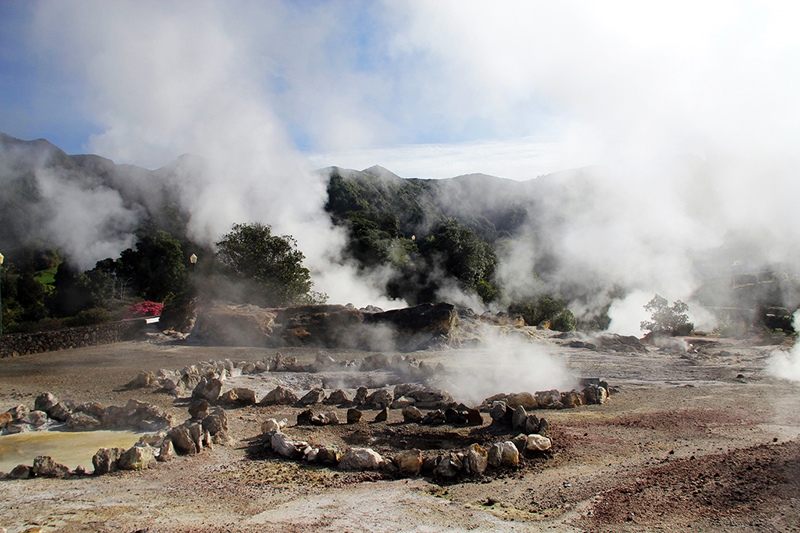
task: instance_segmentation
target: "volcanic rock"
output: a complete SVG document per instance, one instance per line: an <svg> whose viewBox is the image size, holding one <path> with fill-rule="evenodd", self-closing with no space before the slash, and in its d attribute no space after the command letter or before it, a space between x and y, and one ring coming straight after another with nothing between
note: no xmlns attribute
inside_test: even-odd
<svg viewBox="0 0 800 533"><path fill-rule="evenodd" d="M207 379L203 377L192 392L192 398L199 398L204 399L213 404L219 397L221 393L223 385L222 381L216 378Z"/></svg>
<svg viewBox="0 0 800 533"><path fill-rule="evenodd" d="M130 389L135 389L144 388L152 385L158 382L157 381L156 377L152 372L146 371L140 371L138 375L135 378L125 385L125 388Z"/></svg>
<svg viewBox="0 0 800 533"><path fill-rule="evenodd" d="M24 465L20 464L13 468L9 474L9 478L14 479L28 479L34 476L32 466Z"/></svg>
<svg viewBox="0 0 800 533"><path fill-rule="evenodd" d="M207 416L210 405L208 401L204 399L194 399L190 404L188 411L190 415L193 419L199 419L201 420Z"/></svg>
<svg viewBox="0 0 800 533"><path fill-rule="evenodd" d="M202 420L202 426L203 430L209 432L210 435L215 435L221 432L226 432L228 429L228 421L226 412L222 409L217 407Z"/></svg>
<svg viewBox="0 0 800 533"><path fill-rule="evenodd" d="M300 426L303 425L310 425L312 419L314 415L313 411L310 408L298 413L296 420L296 425Z"/></svg>
<svg viewBox="0 0 800 533"><path fill-rule="evenodd" d="M156 460L154 450L149 446L134 446L122 454L118 461L118 465L121 470L143 470L155 466Z"/></svg>
<svg viewBox="0 0 800 533"><path fill-rule="evenodd" d="M192 455L198 453L198 447L190 432L189 428L185 426L179 426L174 428L173 428L168 432L168 436L173 444L175 451L180 455Z"/></svg>
<svg viewBox="0 0 800 533"><path fill-rule="evenodd" d="M388 407L392 402L392 395L388 390L384 389L378 389L368 396L365 401L365 405L372 408L383 409Z"/></svg>
<svg viewBox="0 0 800 533"><path fill-rule="evenodd" d="M77 413L71 413L66 420L68 428L75 431L90 431L99 429L101 425L100 420L86 413L79 412Z"/></svg>
<svg viewBox="0 0 800 533"><path fill-rule="evenodd" d="M405 423L414 422L418 422L423 419L423 414L419 409L414 406L410 406L403 408L401 412Z"/></svg>
<svg viewBox="0 0 800 533"><path fill-rule="evenodd" d="M561 401L562 405L566 408L573 408L578 407L583 404L583 398L586 395L577 392L573 390L568 392L562 393L561 397Z"/></svg>
<svg viewBox="0 0 800 533"><path fill-rule="evenodd" d="M324 400L324 403L334 405L340 405L351 402L347 395L345 391L341 389L336 389L338 390L333 391L328 398Z"/></svg>
<svg viewBox="0 0 800 533"><path fill-rule="evenodd" d="M272 435L270 442L271 447L274 452L284 457L292 459L298 459L303 457L303 451L307 445L305 442L297 442L293 441L283 433L279 432Z"/></svg>
<svg viewBox="0 0 800 533"><path fill-rule="evenodd" d="M347 410L347 424L354 424L360 422L364 413L356 408L352 408Z"/></svg>
<svg viewBox="0 0 800 533"><path fill-rule="evenodd" d="M37 456L33 462L32 473L36 476L42 477L59 478L65 478L70 475L70 471L68 467L62 464L56 463L50 456Z"/></svg>
<svg viewBox="0 0 800 533"><path fill-rule="evenodd" d="M359 346L361 337L361 326L363 319L363 314L358 310L339 305L310 305L289 308L278 313L277 320L284 323L284 329L281 335L281 339L285 345L292 346L311 345L315 346L355 348Z"/></svg>
<svg viewBox="0 0 800 533"><path fill-rule="evenodd" d="M26 423L34 427L39 427L47 423L48 419L47 414L43 411L34 410L27 413L22 420Z"/></svg>
<svg viewBox="0 0 800 533"><path fill-rule="evenodd" d="M174 458L176 454L174 446L170 438L164 438L160 444L158 453L156 456L157 461L162 462L166 462L170 461Z"/></svg>
<svg viewBox="0 0 800 533"><path fill-rule="evenodd" d="M465 464L465 469L468 474L481 475L484 473L488 465L488 452L483 447L476 443L473 443L468 449Z"/></svg>
<svg viewBox="0 0 800 533"><path fill-rule="evenodd" d="M299 400L295 393L289 389L279 386L278 386L268 393L259 403L261 405L291 405L296 404Z"/></svg>
<svg viewBox="0 0 800 533"><path fill-rule="evenodd" d="M535 393L536 400L540 408L549 409L557 409L562 407L561 399L561 395L559 391L554 389L555 390L539 391Z"/></svg>
<svg viewBox="0 0 800 533"><path fill-rule="evenodd" d="M384 407L376 416L374 420L374 422L384 422L388 420L388 408Z"/></svg>
<svg viewBox="0 0 800 533"><path fill-rule="evenodd" d="M52 407L56 405L59 401L55 396L48 392L44 392L39 395L35 400L34 405L34 410L43 411L48 412Z"/></svg>
<svg viewBox="0 0 800 533"><path fill-rule="evenodd" d="M101 475L116 471L118 468L117 462L120 457L125 451L123 448L100 448L95 454L92 459L95 475Z"/></svg>
<svg viewBox="0 0 800 533"><path fill-rule="evenodd" d="M607 390L603 387L595 385L590 385L582 390L587 404L591 405L594 404L601 404L605 403L608 395Z"/></svg>
<svg viewBox="0 0 800 533"><path fill-rule="evenodd" d="M479 409L469 408L467 411L467 425L474 426L483 425L483 419Z"/></svg>
<svg viewBox="0 0 800 533"><path fill-rule="evenodd" d="M443 457L442 459L434 470L434 475L438 478L451 478L457 476L464 466L464 465L460 458L456 454L451 452Z"/></svg>
<svg viewBox="0 0 800 533"><path fill-rule="evenodd" d="M394 334L392 339L397 349L401 351L413 351L425 348L445 338L458 323L458 314L453 304L443 303L437 304L424 304L413 307L363 315L364 325L388 326Z"/></svg>
<svg viewBox="0 0 800 533"><path fill-rule="evenodd" d="M304 405L309 405L318 404L323 402L325 398L325 393L323 389L319 388L316 388L311 390L302 397L299 402Z"/></svg>
<svg viewBox="0 0 800 533"><path fill-rule="evenodd" d="M535 396L529 392L523 392L509 395L506 401L509 407L514 408L521 406L527 409L537 409L539 406Z"/></svg>
<svg viewBox="0 0 800 533"><path fill-rule="evenodd" d="M551 441L549 438L536 434L532 434L527 437L527 440L524 448L525 452L529 452L546 451L550 449L552 445Z"/></svg>
<svg viewBox="0 0 800 533"><path fill-rule="evenodd" d="M364 386L360 386L356 391L355 398L354 396L353 402L357 405L361 405L365 404L367 397L368 393L368 389Z"/></svg>
<svg viewBox="0 0 800 533"><path fill-rule="evenodd" d="M540 427L540 421L536 415L530 414L526 418L523 427L523 429L526 434L530 434L537 433Z"/></svg>
<svg viewBox="0 0 800 533"><path fill-rule="evenodd" d="M372 449L366 448L349 448L342 456L339 463L339 467L344 470L358 471L373 470L377 470L383 465L384 461L383 457Z"/></svg>
<svg viewBox="0 0 800 533"><path fill-rule="evenodd" d="M527 435L523 434L519 434L511 440L517 449L519 453L523 453L525 451L525 447L527 442Z"/></svg>
<svg viewBox="0 0 800 533"><path fill-rule="evenodd" d="M424 416L419 422L422 425L440 425L446 423L446 418L444 412L441 410L434 410L436 411L431 411Z"/></svg>
<svg viewBox="0 0 800 533"><path fill-rule="evenodd" d="M231 346L268 346L272 334L276 315L272 312L252 305L218 305L213 307L198 310L198 315L190 336L210 345Z"/></svg>
<svg viewBox="0 0 800 533"><path fill-rule="evenodd" d="M318 463L326 465L334 465L338 464L342 456L342 452L337 447L331 446L319 446L312 449L306 456L306 461L314 463Z"/></svg>
<svg viewBox="0 0 800 533"><path fill-rule="evenodd" d="M415 405L415 400L406 396L402 396L394 400L393 400L390 406L393 409L402 409L406 407Z"/></svg>
<svg viewBox="0 0 800 533"><path fill-rule="evenodd" d="M423 462L421 451L417 449L410 450L402 450L393 457L393 462L398 468L401 475L414 477L419 474L422 468Z"/></svg>
<svg viewBox="0 0 800 533"><path fill-rule="evenodd" d="M514 408L512 419L512 428L516 429L519 428L523 428L528 415L525 408L521 404Z"/></svg>
<svg viewBox="0 0 800 533"><path fill-rule="evenodd" d="M505 441L505 442L492 445L488 452L488 462L492 467L505 466L514 466L518 464L519 460L519 452L515 444L510 441Z"/></svg>

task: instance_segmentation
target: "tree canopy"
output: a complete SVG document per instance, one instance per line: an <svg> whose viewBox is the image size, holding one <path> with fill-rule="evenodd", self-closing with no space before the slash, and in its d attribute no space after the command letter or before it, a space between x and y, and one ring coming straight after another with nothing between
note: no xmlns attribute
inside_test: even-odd
<svg viewBox="0 0 800 533"><path fill-rule="evenodd" d="M301 303L310 298L310 291L313 284L309 270L302 265L304 254L297 249L295 240L290 236L277 236L271 234L271 226L258 223L250 224L234 224L230 233L225 234L217 244L218 248L216 256L221 265L223 276L243 285L249 290L243 291L241 299L256 305L276 307Z"/></svg>

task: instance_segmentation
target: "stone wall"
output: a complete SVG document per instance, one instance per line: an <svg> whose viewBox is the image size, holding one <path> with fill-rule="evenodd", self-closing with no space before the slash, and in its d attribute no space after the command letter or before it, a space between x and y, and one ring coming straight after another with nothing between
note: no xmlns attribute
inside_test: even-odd
<svg viewBox="0 0 800 533"><path fill-rule="evenodd" d="M0 358L10 357L66 349L107 344L133 339L145 327L145 322L142 318L124 321L71 328L53 331L34 333L7 334L0 336Z"/></svg>

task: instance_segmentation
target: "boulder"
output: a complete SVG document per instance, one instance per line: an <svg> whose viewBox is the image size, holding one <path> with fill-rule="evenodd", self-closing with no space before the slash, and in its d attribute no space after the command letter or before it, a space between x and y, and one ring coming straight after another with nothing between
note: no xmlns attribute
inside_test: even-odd
<svg viewBox="0 0 800 533"><path fill-rule="evenodd" d="M506 401L509 407L514 408L521 406L527 409L538 409L538 403L534 395L529 392L522 392L520 393L509 395Z"/></svg>
<svg viewBox="0 0 800 533"><path fill-rule="evenodd" d="M470 408L466 410L467 416L467 425L474 426L483 425L484 421L479 409Z"/></svg>
<svg viewBox="0 0 800 533"><path fill-rule="evenodd" d="M255 346L264 347L269 344L275 324L275 313L252 305L217 305L209 308L200 309L190 336L210 345L231 346Z"/></svg>
<svg viewBox="0 0 800 533"><path fill-rule="evenodd" d="M322 403L325 399L325 391L321 388L314 388L304 395L299 401L302 405L310 405Z"/></svg>
<svg viewBox="0 0 800 533"><path fill-rule="evenodd" d="M308 462L324 464L329 466L338 464L342 455L341 451L336 446L323 446L319 447L314 447L305 457Z"/></svg>
<svg viewBox="0 0 800 533"><path fill-rule="evenodd" d="M493 423L498 424L510 425L513 412L509 410L505 401L496 401L491 405L490 415L493 421Z"/></svg>
<svg viewBox="0 0 800 533"><path fill-rule="evenodd" d="M392 395L387 389L378 389L368 396L365 401L366 407L381 409L387 408L392 402Z"/></svg>
<svg viewBox="0 0 800 533"><path fill-rule="evenodd" d="M357 405L361 405L365 404L367 397L368 393L368 389L363 386L357 388L355 396L353 402Z"/></svg>
<svg viewBox="0 0 800 533"><path fill-rule="evenodd" d="M206 400L201 398L192 400L188 409L191 418L201 420L207 416L210 408L210 403Z"/></svg>
<svg viewBox="0 0 800 533"><path fill-rule="evenodd" d="M418 475L422 469L423 461L421 451L417 449L413 449L411 450L404 450L397 453L393 458L393 462L398 468L401 475L413 477Z"/></svg>
<svg viewBox="0 0 800 533"><path fill-rule="evenodd" d="M34 476L32 466L24 465L20 464L13 468L9 474L9 478L14 479L28 479Z"/></svg>
<svg viewBox="0 0 800 533"><path fill-rule="evenodd" d="M228 421L226 412L222 409L217 407L202 420L202 426L203 430L209 432L210 435L215 435L221 432L228 432Z"/></svg>
<svg viewBox="0 0 800 533"><path fill-rule="evenodd" d="M66 420L68 428L74 431L90 431L99 429L101 425L100 420L88 414L80 412L75 413L71 413Z"/></svg>
<svg viewBox="0 0 800 533"><path fill-rule="evenodd" d="M482 475L485 471L488 465L488 452L483 447L476 443L473 443L468 449L465 464L467 474Z"/></svg>
<svg viewBox="0 0 800 533"><path fill-rule="evenodd" d="M192 455L198 453L198 447L187 426L179 426L174 428L173 428L168 432L168 436L172 443L177 454L182 455Z"/></svg>
<svg viewBox="0 0 800 533"><path fill-rule="evenodd" d="M355 424L361 421L363 416L363 412L354 408L352 408L347 410L347 424Z"/></svg>
<svg viewBox="0 0 800 533"><path fill-rule="evenodd" d="M156 465L156 461L154 449L147 445L141 446L137 445L124 452L120 457L118 461L118 465L121 470L132 470L141 471Z"/></svg>
<svg viewBox="0 0 800 533"><path fill-rule="evenodd" d="M406 396L402 396L393 400L390 406L393 409L402 409L406 407L415 405L415 400Z"/></svg>
<svg viewBox="0 0 800 533"><path fill-rule="evenodd" d="M117 462L120 457L125 451L123 448L100 448L95 454L92 459L95 475L103 475L118 470L118 466Z"/></svg>
<svg viewBox="0 0 800 533"><path fill-rule="evenodd" d="M419 422L422 425L440 425L446 423L446 418L444 412L441 410L434 410L436 411L431 411L424 416Z"/></svg>
<svg viewBox="0 0 800 533"><path fill-rule="evenodd" d="M292 459L298 459L304 456L303 451L306 447L306 443L292 441L288 436L278 431L277 433L273 434L270 440L270 445L273 451L279 455Z"/></svg>
<svg viewBox="0 0 800 533"><path fill-rule="evenodd" d="M578 407L583 404L584 395L573 390L573 391L566 392L562 393L561 398L561 402L564 408L573 408Z"/></svg>
<svg viewBox="0 0 800 533"><path fill-rule="evenodd" d="M540 425L540 421L536 415L530 414L526 417L523 427L523 431L528 434L538 433Z"/></svg>
<svg viewBox="0 0 800 533"><path fill-rule="evenodd" d="M407 423L414 422L418 422L423 419L423 414L419 409L414 406L409 406L404 408L403 408L401 412L404 420Z"/></svg>
<svg viewBox="0 0 800 533"><path fill-rule="evenodd" d="M69 417L71 413L70 411L63 403L59 402L54 405L47 410L46 409L47 414L50 418L59 422L65 422Z"/></svg>
<svg viewBox="0 0 800 533"><path fill-rule="evenodd" d="M587 404L592 405L597 405L605 403L608 395L607 390L603 387L595 385L590 385L582 390Z"/></svg>
<svg viewBox="0 0 800 533"><path fill-rule="evenodd" d="M161 443L159 447L158 453L156 456L156 460L160 462L166 462L170 461L174 458L176 454L174 446L170 438L164 438Z"/></svg>
<svg viewBox="0 0 800 533"><path fill-rule="evenodd" d="M512 419L512 428L516 429L524 427L528 414L526 410L521 404L514 408Z"/></svg>
<svg viewBox="0 0 800 533"><path fill-rule="evenodd" d="M281 337L284 344L290 346L310 346L355 348L360 345L362 336L361 329L363 315L359 310L339 305L310 305L290 308L278 313L278 321L285 325Z"/></svg>
<svg viewBox="0 0 800 533"><path fill-rule="evenodd" d="M34 402L34 410L48 412L52 407L56 405L59 401L55 396L48 392L44 392L37 396Z"/></svg>
<svg viewBox="0 0 800 533"><path fill-rule="evenodd" d="M388 408L384 407L376 416L374 420L374 422L384 422L388 420Z"/></svg>
<svg viewBox="0 0 800 533"><path fill-rule="evenodd" d="M155 375L151 372L147 371L140 371L138 375L135 378L125 385L125 388L132 389L138 389L148 387L157 383L157 379Z"/></svg>
<svg viewBox="0 0 800 533"><path fill-rule="evenodd" d="M464 467L463 461L454 453L449 453L442 458L442 459L434 470L434 475L438 478L452 478L458 475Z"/></svg>
<svg viewBox="0 0 800 533"><path fill-rule="evenodd" d="M528 436L524 449L526 453L539 452L546 451L551 449L552 444L550 439L546 437L537 434L533 434Z"/></svg>
<svg viewBox="0 0 800 533"><path fill-rule="evenodd" d="M397 348L402 351L412 351L425 348L443 340L449 335L458 323L458 314L453 304L443 303L436 304L423 304L418 306L375 313L363 314L364 325L379 326L383 331L387 330L393 333L392 340ZM380 340L385 344L385 338Z"/></svg>
<svg viewBox="0 0 800 533"><path fill-rule="evenodd" d="M33 462L32 473L36 476L42 477L59 478L65 478L70 475L70 471L68 467L62 464L56 463L50 456L37 456Z"/></svg>
<svg viewBox="0 0 800 533"><path fill-rule="evenodd" d="M273 418L269 418L262 423L261 428L262 434L271 436L272 434L280 431L283 427L277 420Z"/></svg>
<svg viewBox="0 0 800 533"><path fill-rule="evenodd" d="M48 421L48 417L46 413L47 412L35 410L29 412L23 417L22 421L34 427L39 427L45 425Z"/></svg>
<svg viewBox="0 0 800 533"><path fill-rule="evenodd" d="M341 389L337 389L332 392L329 397L324 400L324 403L334 405L340 405L351 402L345 391Z"/></svg>
<svg viewBox="0 0 800 533"><path fill-rule="evenodd" d="M222 381L216 378L207 379L203 377L192 392L192 399L205 399L211 404L215 403L220 396L223 385Z"/></svg>
<svg viewBox="0 0 800 533"><path fill-rule="evenodd" d="M252 389L241 387L237 387L227 391L221 395L219 401L228 404L233 404L242 406L255 405L256 403L256 393Z"/></svg>
<svg viewBox="0 0 800 533"><path fill-rule="evenodd" d="M541 391L536 391L535 397L540 409L558 409L562 407L561 400L561 395L559 391L554 389L555 390Z"/></svg>
<svg viewBox="0 0 800 533"><path fill-rule="evenodd" d="M515 444L511 441L505 441L505 442L492 445L489 450L487 459L489 464L494 467L505 466L514 466L518 464L519 460L519 452Z"/></svg>
<svg viewBox="0 0 800 533"><path fill-rule="evenodd" d="M278 386L268 393L259 403L261 405L295 405L299 400L295 393L289 389L279 386Z"/></svg>
<svg viewBox="0 0 800 533"><path fill-rule="evenodd" d="M373 470L377 470L383 465L384 461L383 457L372 449L366 448L349 448L342 456L339 463L339 467L344 470L358 471Z"/></svg>

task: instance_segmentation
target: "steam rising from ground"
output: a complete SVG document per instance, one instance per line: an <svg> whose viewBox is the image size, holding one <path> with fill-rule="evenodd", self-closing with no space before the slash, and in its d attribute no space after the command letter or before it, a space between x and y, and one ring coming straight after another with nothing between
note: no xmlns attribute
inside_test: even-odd
<svg viewBox="0 0 800 533"><path fill-rule="evenodd" d="M500 269L502 281L515 294L536 293L543 282L532 275L531 261L549 254L559 266L545 281L550 290L568 290L578 284L641 291L643 305L655 294L686 301L698 285L697 263L710 257L722 266L736 261L797 262L800 245L798 146L800 140L798 8L788 3L672 2L668 3L500 1L495 3L415 0L358 5L336 0L307 6L290 2L248 3L180 2L38 3L32 35L38 51L85 85L83 107L99 127L86 149L120 161L155 167L189 151L209 160L208 174L185 181L184 200L192 209L192 236L212 242L235 222L262 221L296 237L320 290L328 292L334 302L372 303L392 307L349 267L336 267L343 239L324 215L325 185L312 173L298 145L322 154L454 139L463 160L472 162L471 171L503 175L502 141L492 150L470 150L469 140L531 138L547 145L545 165L531 165L530 175L514 165L514 177L522 179L591 162L598 165L584 174L585 193L548 196L549 211L565 220L548 242L536 249L523 235L509 250ZM570 304L577 313L598 310L615 297L602 293ZM76 230L70 245L97 242L94 229L83 234ZM424 166L405 165L407 176L430 176ZM326 161L318 155L314 164L348 166L348 161ZM614 319L621 332L638 319ZM64 227L79 228L77 219L59 218ZM425 165L439 166L426 152ZM621 318L620 302L611 314Z"/></svg>
<svg viewBox="0 0 800 533"><path fill-rule="evenodd" d="M781 350L774 350L767 361L767 371L775 377L796 382L800 382L800 340L788 352ZM798 327L800 315L800 311L794 314L793 319L793 324L796 329Z"/></svg>
<svg viewBox="0 0 800 533"><path fill-rule="evenodd" d="M457 401L470 405L478 405L486 398L498 393L534 392L555 389L562 391L573 389L577 383L575 377L569 374L562 361L550 352L551 348L544 343L534 343L524 339L507 336L503 337L491 328L486 328L481 342L475 348L460 348L453 357L458 359L447 365L450 369L469 368L468 373L460 372L448 377L441 385L452 394Z"/></svg>

